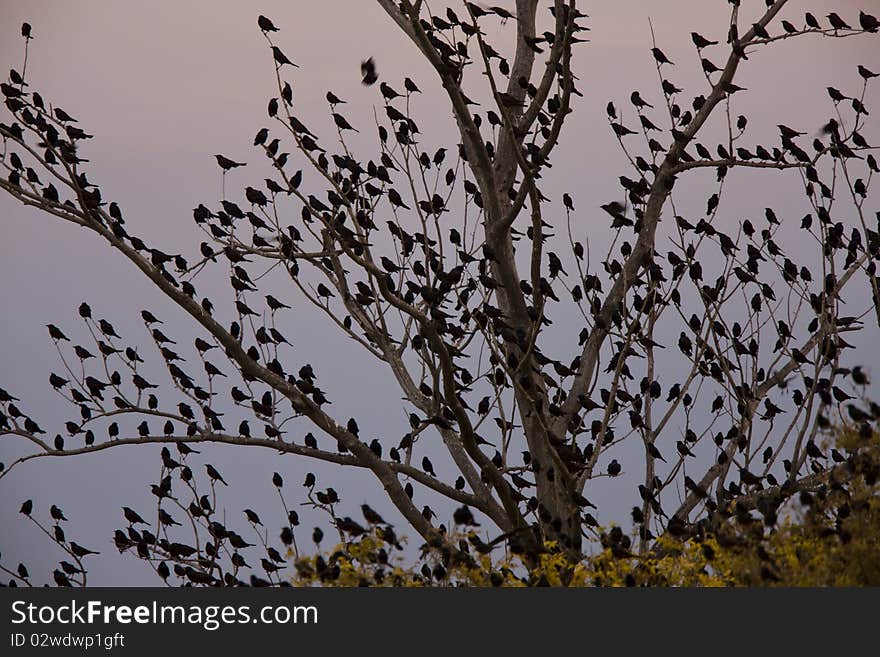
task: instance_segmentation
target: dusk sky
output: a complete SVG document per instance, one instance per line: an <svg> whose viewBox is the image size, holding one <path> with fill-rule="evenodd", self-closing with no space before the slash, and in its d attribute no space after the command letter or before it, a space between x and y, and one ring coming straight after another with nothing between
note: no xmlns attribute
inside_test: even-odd
<svg viewBox="0 0 880 657"><path fill-rule="evenodd" d="M215 207L221 195L221 175L212 155L217 152L251 165L226 176L226 196L271 174L269 166L252 145L255 131L267 124L266 103L277 94L271 54L255 20L264 13L282 30L273 39L300 68L286 73L294 88L294 111L314 130L334 140L325 94L328 89L348 101L343 113L362 132L349 142L368 159L376 154L373 110L382 111L379 90L360 83L360 61L373 56L381 79L398 88L408 75L425 91L412 105L424 142L455 147L455 126L435 75L377 3L360 0L221 2L0 1L0 66L21 70L24 51L18 28L24 20L33 25L26 72L31 87L78 119L81 127L96 136L82 149L90 179L101 186L105 201L117 200L134 231L159 248L195 259L202 236L192 222L192 208L201 203ZM194 327L134 267L93 235L21 205L0 195L0 383L54 436L72 409L51 390L45 378L60 365L44 326L53 321L72 336L87 337L75 309L84 300L131 342L151 350L138 312L147 307L167 323L167 333L191 346ZM612 99L631 122L630 93L637 88L647 100L662 103L651 48L650 17L658 46L678 65L671 76L689 98L707 90L689 32L724 41L729 11L727 0L616 1L585 4L590 41L576 48L574 68L580 92L542 187L558 213L564 190L574 196L576 230L607 246L609 230L598 206L618 196L617 176L632 174L606 121L605 106ZM102 553L89 577L92 585L152 585L160 582L146 566L130 556L116 557L111 531L123 525L120 506L148 509L155 504L147 486L159 477L159 446L125 448L67 459L40 459L25 463L0 481L0 548L5 566L24 561L33 573L49 573L63 554L17 513L20 501L32 497L41 515L55 502L70 518L69 537ZM855 94L862 88L857 63L880 72L880 49L872 38L828 39L808 36L763 47L743 64L736 82L749 90L735 97L734 110L750 117L749 144L776 141L780 122L814 135L833 110L825 90L829 84ZM289 315L289 329L301 361L313 363L334 402L332 412L339 419L355 415L371 434L401 435L406 429L406 411L393 378L304 303ZM275 469L286 475L289 502L298 503L304 473L317 471L355 507L368 500L383 513L393 514L373 476L261 451L205 446L202 460L216 464L232 486L223 498L229 515L237 524L245 506L259 510L274 536L283 514L269 479ZM732 173L718 220L729 227L772 204L779 216L799 217L808 212L797 173ZM801 25L805 9L822 16L832 9L854 22L860 8L880 10L879 0L793 2L780 16ZM619 495L604 481L587 494L603 511L599 521L623 520L634 499ZM704 207L711 177L695 175L679 183L678 212L697 213ZM880 373L877 326L859 335L859 361ZM227 278L219 270L197 281L201 289L229 302ZM488 36L499 51L508 51L515 28L486 22ZM28 448L7 436L0 445L0 459L8 463ZM464 85L473 98L485 98L484 77L472 72ZM576 336L579 328L561 312L555 318L560 336ZM764 6L763 0L743 0L744 24ZM865 134L872 143L880 142L880 126L872 113ZM878 84L865 103L880 113ZM304 510L303 545L315 523ZM791 248L816 248L792 233Z"/></svg>

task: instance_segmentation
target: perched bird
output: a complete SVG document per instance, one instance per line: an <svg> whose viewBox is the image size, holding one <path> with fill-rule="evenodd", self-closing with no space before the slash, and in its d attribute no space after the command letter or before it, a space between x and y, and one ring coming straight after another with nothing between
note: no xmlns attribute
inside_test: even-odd
<svg viewBox="0 0 880 657"><path fill-rule="evenodd" d="M646 107L649 108L653 108L653 105L650 104L642 99L638 91L633 91L631 95L631 103L637 108L641 109Z"/></svg>
<svg viewBox="0 0 880 657"><path fill-rule="evenodd" d="M137 524L147 524L139 514L132 509L128 507L122 507L125 519L132 525Z"/></svg>
<svg viewBox="0 0 880 657"><path fill-rule="evenodd" d="M62 109L57 107L53 110L57 119L62 122L78 122Z"/></svg>
<svg viewBox="0 0 880 657"><path fill-rule="evenodd" d="M387 524L382 517L367 504L362 504L361 507L362 513L364 517L368 524Z"/></svg>
<svg viewBox="0 0 880 657"><path fill-rule="evenodd" d="M699 51L700 50L707 47L718 44L718 41L712 41L707 39L698 33L693 31L691 34L692 41Z"/></svg>
<svg viewBox="0 0 880 657"><path fill-rule="evenodd" d="M388 200L393 206L398 207L409 210L409 206L405 203L400 195L395 188L391 188L388 192Z"/></svg>
<svg viewBox="0 0 880 657"><path fill-rule="evenodd" d="M237 167L241 167L247 164L234 161L220 154L216 154L215 156L217 163L221 168L225 172Z"/></svg>
<svg viewBox="0 0 880 657"><path fill-rule="evenodd" d="M73 585L65 573L57 569L53 570L53 577L55 582L57 586L62 587L72 587Z"/></svg>
<svg viewBox="0 0 880 657"><path fill-rule="evenodd" d="M94 551L79 545L71 540L69 546L70 550L76 557L81 558L90 555L95 555L100 554L100 552Z"/></svg>
<svg viewBox="0 0 880 657"><path fill-rule="evenodd" d="M454 524L466 526L481 526L476 520L472 512L468 506L464 505L455 509L453 516Z"/></svg>
<svg viewBox="0 0 880 657"><path fill-rule="evenodd" d="M365 528L347 515L346 517L336 519L336 527L341 531L355 537L361 536L368 532Z"/></svg>
<svg viewBox="0 0 880 657"><path fill-rule="evenodd" d="M833 102L838 103L842 102L848 98L836 88L830 86L825 88L826 89L830 98L831 98Z"/></svg>
<svg viewBox="0 0 880 657"><path fill-rule="evenodd" d="M261 128L255 136L253 144L254 146L263 145L267 141L269 134L268 128Z"/></svg>
<svg viewBox="0 0 880 657"><path fill-rule="evenodd" d="M701 64L703 71L707 74L715 73L722 70L712 62L705 58L701 58Z"/></svg>
<svg viewBox="0 0 880 657"><path fill-rule="evenodd" d="M49 324L45 326L47 326L49 333L50 337L54 340L59 341L70 341L68 337L59 329L53 324Z"/></svg>
<svg viewBox="0 0 880 657"><path fill-rule="evenodd" d="M637 132L630 129L626 127L621 123L611 123L612 128L618 137L621 137L629 135L638 134Z"/></svg>
<svg viewBox="0 0 880 657"><path fill-rule="evenodd" d="M764 26L759 23L752 23L752 30L757 37L763 39L771 39L770 35Z"/></svg>
<svg viewBox="0 0 880 657"><path fill-rule="evenodd" d="M840 30L847 29L852 29L837 13L833 12L827 15L827 19L828 19L831 26L835 31Z"/></svg>
<svg viewBox="0 0 880 657"><path fill-rule="evenodd" d="M651 49L653 56L655 60L659 65L668 64L673 64L659 48L655 47Z"/></svg>
<svg viewBox="0 0 880 657"><path fill-rule="evenodd" d="M398 97L402 96L384 81L380 85L380 91L382 95L386 101L391 101Z"/></svg>
<svg viewBox="0 0 880 657"><path fill-rule="evenodd" d="M271 20L266 17L262 15L258 15L258 26L264 33L275 32L279 29L273 24Z"/></svg>
<svg viewBox="0 0 880 657"><path fill-rule="evenodd" d="M220 474L215 467L210 464L206 464L205 468L209 477L210 477L212 481L219 481L225 485L228 485Z"/></svg>
<svg viewBox="0 0 880 657"><path fill-rule="evenodd" d="M880 19L878 19L874 16L866 13L864 11L860 11L859 16L859 23L862 29L869 32L874 33L878 32L880 29Z"/></svg>
<svg viewBox="0 0 880 657"><path fill-rule="evenodd" d="M283 52L278 47L273 45L272 48L273 58L279 68L285 65L290 65L295 67L299 66L289 60Z"/></svg>
<svg viewBox="0 0 880 657"><path fill-rule="evenodd" d="M335 124L340 131L349 130L356 132L360 132L348 123L345 117L337 113L332 114Z"/></svg>
<svg viewBox="0 0 880 657"><path fill-rule="evenodd" d="M407 76L404 81L404 85L407 93L421 93L420 90L414 82Z"/></svg>
<svg viewBox="0 0 880 657"><path fill-rule="evenodd" d="M271 295L266 295L266 300L267 304L272 311L276 311L282 309L290 309L290 306L283 303L279 301Z"/></svg>
<svg viewBox="0 0 880 657"><path fill-rule="evenodd" d="M857 68L859 74L862 78L866 80L880 76L880 73L875 73L860 64Z"/></svg>
<svg viewBox="0 0 880 657"><path fill-rule="evenodd" d="M625 206L617 201L614 201L600 206L604 211L611 215L614 220L611 227L618 228L625 225L629 226L633 225L633 221L625 216Z"/></svg>
<svg viewBox="0 0 880 657"><path fill-rule="evenodd" d="M158 518L160 523L164 526L169 527L177 525L179 526L181 524L179 522L175 521L171 515L163 509L160 508L158 512Z"/></svg>

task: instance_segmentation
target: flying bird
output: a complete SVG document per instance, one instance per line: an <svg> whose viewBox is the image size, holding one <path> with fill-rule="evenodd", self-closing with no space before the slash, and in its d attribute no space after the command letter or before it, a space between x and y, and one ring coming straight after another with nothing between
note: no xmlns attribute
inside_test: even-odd
<svg viewBox="0 0 880 657"><path fill-rule="evenodd" d="M366 86L371 86L378 80L378 76L375 64L374 59L371 57L366 60L362 61L360 66L362 77L362 83Z"/></svg>

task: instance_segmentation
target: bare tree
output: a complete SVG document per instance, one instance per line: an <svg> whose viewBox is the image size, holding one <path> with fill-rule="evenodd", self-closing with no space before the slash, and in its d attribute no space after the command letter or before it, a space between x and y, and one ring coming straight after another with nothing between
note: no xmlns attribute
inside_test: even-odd
<svg viewBox="0 0 880 657"><path fill-rule="evenodd" d="M829 91L833 116L810 145L808 133L781 124L779 143L749 146L747 117L736 115L737 72L769 44L790 39L876 37L878 20L863 12L848 25L838 14L791 23L779 17L788 0L768 1L752 24L734 0L722 43L692 34L709 90L688 93L674 85L674 63L653 43L660 102L656 109L636 91L630 99L639 122L627 126L611 102L606 117L632 167L617 200L578 211L568 193L559 205L540 190L578 88L571 63L588 19L573 0L540 3L550 11L549 30L540 32L539 0L517 0L513 11L468 2L433 13L427 2L377 2L433 68L459 130L460 143L428 152L410 110L419 91L413 82L378 84L385 116L375 119L379 150L369 158L356 155L345 140L352 127L332 93L328 95L337 133L323 140L296 117L286 73L295 65L280 49L276 26L262 15L258 22L271 50L279 86L267 109L273 128L259 130L254 143L276 167L264 189L244 188L244 202L233 200L231 170L245 165L218 154L225 190L218 207L197 206L193 218L206 237L195 260L145 244L86 174L82 154L90 135L71 117L25 83L25 68L1 86L11 121L2 124L4 191L28 206L91 231L119 252L194 322L196 352L182 355L153 312L144 311L143 320L169 374L174 391L144 378L141 355L84 302L79 311L94 345L73 345L59 327L48 326L63 367L49 382L77 413L53 443L10 391L1 393L0 431L31 442L35 450L7 465L3 474L33 458L77 455L132 444L174 444L177 456L165 449L152 531L136 530L143 518L126 512L129 532L117 531L116 545L150 561L167 580L170 561L183 582L234 584L247 566L239 552L250 545L213 515L221 472L190 470L192 445L217 443L264 449L370 471L406 522L425 542L461 556L470 549L416 503L414 485L455 504L455 523L466 530L480 519L497 527L496 544L529 559L556 544L576 563L598 523L590 511L590 482L620 475L619 445L638 443L644 458L625 467L642 472L632 514L638 552L647 552L659 534L686 535L711 517L756 509L768 520L791 495L853 473L865 447L826 455L822 430L844 423L869 436L880 409L846 391L864 392L868 376L848 358L849 333L878 324L874 309L845 304L844 291L867 285L876 303L880 237L866 206L871 177L880 170L867 139L866 91L876 74L861 66L862 88ZM311 308L388 368L404 397L411 429L403 438L362 439L356 418L334 417L318 375L284 336L284 312ZM768 207L762 220L744 220L732 236L715 225L727 178L740 167L800 178L811 211L800 222L822 259L779 246L783 221ZM687 220L675 210L675 187L700 168L717 172L704 215ZM194 286L200 274L224 266L229 273L236 314L222 318ZM336 491L310 482L307 500L327 512L346 541L370 530L347 515ZM578 344L560 345L545 337L555 309L565 306L582 324ZM57 580L84 584L83 551L65 539L56 519L45 531L77 560ZM439 436L458 472L437 472L419 447L432 435ZM613 239L603 247L569 220L577 214L612 223ZM481 29L491 20L510 24L512 58L497 52ZM282 299L259 291L255 270L286 273ZM711 149L699 141L712 121L727 137ZM256 425L224 426L222 409L232 407ZM191 545L174 539L174 508L192 534ZM367 507L364 521L397 541L389 525ZM270 582L280 582L271 550L262 565ZM380 81L374 62L361 64L365 85ZM295 512L281 541L294 544ZM472 547L488 545L471 533Z"/></svg>

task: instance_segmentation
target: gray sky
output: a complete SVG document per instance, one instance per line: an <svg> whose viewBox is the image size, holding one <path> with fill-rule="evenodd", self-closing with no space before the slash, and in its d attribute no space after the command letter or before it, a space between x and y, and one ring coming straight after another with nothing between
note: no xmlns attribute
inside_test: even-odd
<svg viewBox="0 0 880 657"><path fill-rule="evenodd" d="M265 104L276 92L271 56L255 23L258 12L268 15L282 30L275 40L301 68L290 74L298 117L329 137L330 121L324 96L328 88L349 101L344 114L364 132L351 143L373 157L372 109L381 109L378 88L360 85L359 61L374 56L381 78L398 87L407 74L425 91L413 111L427 143L454 145L454 124L429 69L376 3L352 0L263 2L259 5L224 1L125 3L105 1L35 2L0 2L0 64L21 70L23 50L17 27L27 19L34 27L26 74L33 88L80 120L80 125L95 136L84 150L90 179L100 184L106 200L118 200L132 229L156 247L193 256L202 237L191 220L191 209L201 202L213 208L220 196L220 176L211 154L219 153L255 164L228 177L227 190L261 181L270 172L251 144L256 130L267 123ZM60 364L43 326L55 321L71 336L85 337L75 309L85 299L131 341L148 348L138 311L147 306L168 323L168 333L189 344L195 335L182 315L156 293L140 273L90 234L24 208L0 196L0 308L0 385L22 399L21 406L45 427L59 430L70 411L49 388L45 377ZM632 174L606 123L604 108L610 99L633 121L627 100L634 89L653 102L661 99L651 53L650 16L658 44L677 65L671 77L689 99L707 89L689 35L692 29L723 42L729 5L724 0L644 2L622 0L589 4L590 43L579 46L574 67L581 92L545 180L544 194L554 199L571 190L578 210L575 228L601 246L608 233L597 207L617 196L616 176ZM0 546L5 566L24 560L34 573L48 573L63 554L17 515L19 501L32 496L40 513L57 502L71 519L68 536L110 556L93 562L92 585L149 585L159 581L134 558L118 558L109 537L121 524L122 503L147 511L152 503L148 487L159 475L158 447L133 447L65 460L34 460L0 480ZM750 90L737 95L733 109L750 117L750 145L775 139L777 122L814 133L831 113L825 86L855 91L860 87L856 64L880 71L880 48L868 37L839 40L807 37L766 47L743 65L736 82ZM404 409L394 382L356 347L327 329L327 321L303 307L288 317L284 333L294 337L298 358L315 364L338 420L354 415L371 434L399 436L406 430ZM218 466L233 488L223 497L230 519L250 505L266 518L283 517L269 479L273 470L284 472L294 504L306 470L325 472L324 481L341 491L352 515L363 500L386 512L379 488L368 475L240 449L205 447L205 458ZM797 175L732 174L719 222L730 227L772 205L780 216L800 217L807 211ZM854 22L859 7L880 9L880 1L796 2L781 15L800 25L804 8L822 15L833 9ZM601 506L601 521L621 520L634 501L601 482L586 494ZM701 214L709 188L694 175L678 194L679 213ZM877 368L877 327L862 335L862 360ZM496 48L507 50L513 31L488 20ZM570 340L580 327L559 313L554 331ZM197 284L220 297L225 279L220 271ZM0 447L0 458L8 462L23 449L7 437ZM763 0L743 0L745 14L763 7ZM880 140L873 115L867 139ZM472 75L469 83L478 97L480 80ZM807 247L796 234L789 244ZM311 524L299 539L307 545Z"/></svg>

